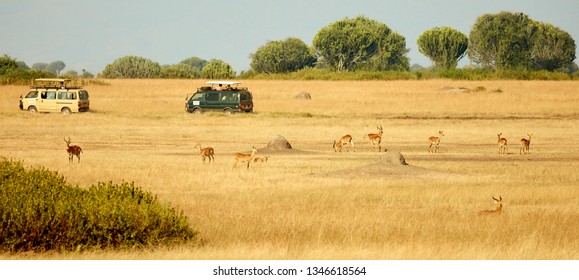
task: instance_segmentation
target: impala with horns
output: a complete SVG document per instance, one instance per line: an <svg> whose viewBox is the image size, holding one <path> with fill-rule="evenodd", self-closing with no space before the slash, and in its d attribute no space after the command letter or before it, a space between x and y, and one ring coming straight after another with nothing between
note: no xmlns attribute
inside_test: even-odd
<svg viewBox="0 0 579 280"><path fill-rule="evenodd" d="M492 199L494 200L495 206L496 207L495 210L484 210L479 212L479 215L500 215L502 212L502 202L503 200L501 196L499 196L499 199L498 199L493 196Z"/></svg>
<svg viewBox="0 0 579 280"><path fill-rule="evenodd" d="M379 132L375 134L373 133L367 134L362 138L368 138L372 145L373 146L378 146L378 152L382 151L381 150L381 144L380 146L381 141L381 138L383 134L383 129L381 126L377 126L378 131Z"/></svg>
<svg viewBox="0 0 579 280"><path fill-rule="evenodd" d="M236 167L239 162L242 162L246 164L246 168L249 169L250 162L252 161L258 149L254 146L253 145L251 154L243 153L235 153L234 156L235 164L234 162L233 168L237 168Z"/></svg>
<svg viewBox="0 0 579 280"><path fill-rule="evenodd" d="M199 149L198 150L198 151L202 158L202 162L205 163L205 159L208 158L209 160L209 164L213 159L213 163L215 161L214 158L214 149L211 147L201 148L201 146L202 145L198 144L194 147Z"/></svg>
<svg viewBox="0 0 579 280"><path fill-rule="evenodd" d="M337 141L334 140L333 147L336 153L337 152L341 152L343 147L346 145L349 153L351 146L353 149L354 144L353 143L352 136L348 134L343 136Z"/></svg>
<svg viewBox="0 0 579 280"><path fill-rule="evenodd" d="M74 145L70 145L71 141L70 136L68 140L67 140L65 136L64 140L67 146L67 148L66 150L69 156L69 162L73 162L73 156L77 156L78 160L79 163L80 161L80 154L82 153L82 149L80 146Z"/></svg>
<svg viewBox="0 0 579 280"><path fill-rule="evenodd" d="M529 152L529 148L531 140L531 137L534 135L532 134L527 134L529 138L528 139L522 138L520 141L520 154L528 154Z"/></svg>

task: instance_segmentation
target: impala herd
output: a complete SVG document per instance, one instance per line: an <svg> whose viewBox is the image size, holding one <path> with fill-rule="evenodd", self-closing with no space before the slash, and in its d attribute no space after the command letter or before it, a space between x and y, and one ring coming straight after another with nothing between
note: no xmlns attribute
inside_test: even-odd
<svg viewBox="0 0 579 280"><path fill-rule="evenodd" d="M256 156L258 149L253 145L251 153L235 153L233 156L234 160L233 169L235 169L240 162L246 166L246 169L249 169L250 163L267 163L269 156ZM354 148L353 137L349 134L343 136L337 141L333 140L333 147L335 152L341 152L345 146L348 152ZM377 152L382 152L381 142L383 131L382 126L377 126L378 133L370 133L363 136L364 139L368 139L373 147L377 146ZM197 151L201 158L204 165L207 158L209 163L215 162L214 156L215 152L214 148L210 147L201 148L201 144L197 144L193 147L198 149ZM81 147L76 145L71 145L71 139L65 137L64 140L67 146L66 148L69 158L69 162L73 163L73 158L75 155L80 163L80 155L83 151ZM428 138L430 144L428 148L428 153L438 153L441 140L444 135L443 131L439 130L438 136L432 136ZM502 197L499 195L499 199L492 197L496 205L496 209L480 211L479 214L482 215L501 214L502 210ZM502 133L497 133L498 154L508 154L507 139L502 137ZM528 139L524 138L520 139L520 145L519 154L523 155L529 153L529 148L533 134L527 134ZM384 153L388 150L384 148Z"/></svg>

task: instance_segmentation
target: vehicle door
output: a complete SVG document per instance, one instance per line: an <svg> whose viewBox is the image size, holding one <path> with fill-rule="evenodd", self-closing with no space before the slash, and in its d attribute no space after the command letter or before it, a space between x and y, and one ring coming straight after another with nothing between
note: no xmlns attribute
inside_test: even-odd
<svg viewBox="0 0 579 280"><path fill-rule="evenodd" d="M73 92L69 92L65 90L59 90L57 93L57 101L56 99L57 108L54 109L60 111L62 110L62 108L66 107L74 111L77 109L78 104L75 104L76 94Z"/></svg>
<svg viewBox="0 0 579 280"><path fill-rule="evenodd" d="M205 95L205 99L206 103L204 107L203 106L204 109L213 110L223 109L224 108L221 104L220 98L220 92L216 91L212 92L206 92Z"/></svg>
<svg viewBox="0 0 579 280"><path fill-rule="evenodd" d="M31 106L36 106L39 96L39 92L36 90L32 90L23 98L22 99L22 110L29 110L27 109Z"/></svg>
<svg viewBox="0 0 579 280"><path fill-rule="evenodd" d="M40 99L38 103L37 101L37 107L39 112L53 112L57 111L57 99L56 101L57 91L54 89L48 89L50 90L42 91L40 93Z"/></svg>
<svg viewBox="0 0 579 280"><path fill-rule="evenodd" d="M228 108L235 109L238 107L239 101L239 94L238 92L228 91L223 91L225 92L221 92L221 97L220 95L222 109L223 108Z"/></svg>

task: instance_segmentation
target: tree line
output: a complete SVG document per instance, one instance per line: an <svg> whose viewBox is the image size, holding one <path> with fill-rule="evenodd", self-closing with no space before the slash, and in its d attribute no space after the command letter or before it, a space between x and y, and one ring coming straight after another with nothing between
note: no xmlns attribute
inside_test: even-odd
<svg viewBox="0 0 579 280"><path fill-rule="evenodd" d="M500 12L495 14L485 14L477 18L468 35L450 27L437 27L427 30L419 36L417 43L420 52L432 61L434 71L449 71L457 68L459 60L467 56L475 64L475 68L487 71L555 71L565 73L577 72L577 65L573 62L576 57L576 47L574 39L565 31L551 24L537 21L522 13ZM311 46L296 37L266 43L250 55L250 71L239 73L244 77L267 74L283 74L299 72L305 69L320 69L337 73L352 72L411 71L405 37L393 31L384 23L362 16L354 18L345 18L332 23L320 29L313 39ZM191 57L173 65L163 65L146 58L135 56L127 56L116 59L97 75L102 78L232 78L236 76L235 70L227 63L218 59L206 60L196 57ZM45 65L33 65L33 69L59 75L64 66L63 62L55 62ZM5 55L0 61L0 75L16 63ZM91 74L83 72L82 76Z"/></svg>

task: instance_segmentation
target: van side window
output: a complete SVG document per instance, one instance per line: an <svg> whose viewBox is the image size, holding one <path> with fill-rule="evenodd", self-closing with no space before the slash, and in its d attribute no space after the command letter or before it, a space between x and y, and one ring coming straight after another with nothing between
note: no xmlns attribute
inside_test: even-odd
<svg viewBox="0 0 579 280"><path fill-rule="evenodd" d="M215 92L208 92L210 93L206 93L205 98L206 101L219 101L219 93Z"/></svg>
<svg viewBox="0 0 579 280"><path fill-rule="evenodd" d="M56 91L48 91L46 94L46 99L56 99Z"/></svg>

